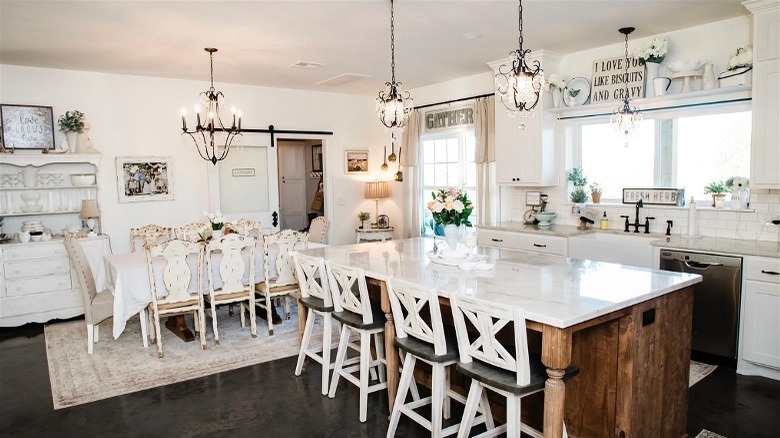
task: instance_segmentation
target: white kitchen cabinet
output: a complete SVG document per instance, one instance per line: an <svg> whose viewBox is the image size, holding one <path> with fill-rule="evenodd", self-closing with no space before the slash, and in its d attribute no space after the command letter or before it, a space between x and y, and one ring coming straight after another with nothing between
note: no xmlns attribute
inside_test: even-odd
<svg viewBox="0 0 780 438"><path fill-rule="evenodd" d="M752 106L753 127L752 127L750 183L752 188L780 188L780 129L778 122L780 115L780 10L777 0L755 0L743 3L753 14L753 36L754 52Z"/></svg>
<svg viewBox="0 0 780 438"><path fill-rule="evenodd" d="M555 142L555 133L557 126L556 115L544 109L551 107L551 99L545 90L540 97L540 101L528 117L511 116L497 94L495 100L495 140L496 178L497 184L534 187L539 186L554 186L559 184ZM546 76L557 73L561 55L546 51L537 51L529 54L530 59L539 60ZM488 64L496 73L502 64L512 66L509 58Z"/></svg>
<svg viewBox="0 0 780 438"><path fill-rule="evenodd" d="M568 251L567 238L558 236L539 234L487 229L479 229L478 236L478 245L495 247L533 253L566 256Z"/></svg>
<svg viewBox="0 0 780 438"><path fill-rule="evenodd" d="M743 274L744 280L743 284L744 306L742 316L742 332L741 355L740 359L752 364L768 367L780 370L780 259L756 257L745 257ZM759 372L749 372L745 374L755 374L766 375ZM745 368L741 362L737 368Z"/></svg>

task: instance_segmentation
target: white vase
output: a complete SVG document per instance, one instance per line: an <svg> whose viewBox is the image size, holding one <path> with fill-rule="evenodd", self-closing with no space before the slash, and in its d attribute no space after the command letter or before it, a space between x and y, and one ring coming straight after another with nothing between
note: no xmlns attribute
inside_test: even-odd
<svg viewBox="0 0 780 438"><path fill-rule="evenodd" d="M70 154L71 153L75 153L77 149L78 145L78 135L80 135L76 132L69 132L65 133L68 144Z"/></svg>
<svg viewBox="0 0 780 438"><path fill-rule="evenodd" d="M369 229L371 228L371 224L370 220L365 220L361 221L361 228L365 230Z"/></svg>
<svg viewBox="0 0 780 438"><path fill-rule="evenodd" d="M445 240L450 250L457 250L460 227L454 224L449 224L444 226L444 232Z"/></svg>
<svg viewBox="0 0 780 438"><path fill-rule="evenodd" d="M707 90L716 88L716 77L713 70L713 63L707 63L704 67L704 72L702 78L702 89Z"/></svg>
<svg viewBox="0 0 780 438"><path fill-rule="evenodd" d="M224 235L224 230L222 229L218 230L212 230L212 240L217 240L221 239Z"/></svg>
<svg viewBox="0 0 780 438"><path fill-rule="evenodd" d="M731 195L731 208L736 209L743 210L748 208L749 200L749 189L745 188L740 188L732 190Z"/></svg>
<svg viewBox="0 0 780 438"><path fill-rule="evenodd" d="M659 95L654 88L654 82L653 80L659 76L660 63L651 62L648 61L644 63L646 67L645 76L645 97L649 97Z"/></svg>
<svg viewBox="0 0 780 438"><path fill-rule="evenodd" d="M561 105L562 95L562 90L556 87L552 87L552 97L553 107L558 109Z"/></svg>

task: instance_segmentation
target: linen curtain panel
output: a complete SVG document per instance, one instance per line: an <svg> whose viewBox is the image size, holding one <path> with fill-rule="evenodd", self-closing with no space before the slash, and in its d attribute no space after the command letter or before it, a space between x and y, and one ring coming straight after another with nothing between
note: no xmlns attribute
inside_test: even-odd
<svg viewBox="0 0 780 438"><path fill-rule="evenodd" d="M421 198L420 161L421 157L419 152L421 131L420 116L418 110L414 109L409 116L406 129L403 131L401 144L404 149L400 159L404 174L403 189L404 195L403 216L404 230L403 234L405 238L420 237L421 233Z"/></svg>
<svg viewBox="0 0 780 438"><path fill-rule="evenodd" d="M499 200L495 172L495 97L476 99L474 106L474 116L476 148L477 186L477 196L476 205L479 225L495 225L498 219L497 206Z"/></svg>

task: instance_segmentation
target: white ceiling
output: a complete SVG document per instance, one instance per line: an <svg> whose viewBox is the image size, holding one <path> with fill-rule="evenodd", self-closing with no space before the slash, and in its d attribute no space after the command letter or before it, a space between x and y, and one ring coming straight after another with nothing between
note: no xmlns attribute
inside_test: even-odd
<svg viewBox="0 0 780 438"><path fill-rule="evenodd" d="M208 56L202 49L208 46L220 48L215 57L215 81L362 94L376 94L390 78L389 51L389 0L338 1L60 1L0 0L0 63L20 65L203 80L208 80ZM487 71L486 62L503 58L517 47L517 2L512 0L492 1L396 0L396 76L408 89ZM616 29L626 26L636 26L632 39L747 14L739 0L622 0L588 1L527 0L523 3L525 48L550 50L564 54L623 41ZM366 74L373 78L337 87L320 86L315 83L345 73ZM306 70L287 67L300 60L325 64L320 69ZM463 39L465 32L482 34L480 39Z"/></svg>

